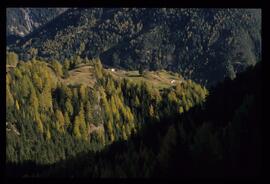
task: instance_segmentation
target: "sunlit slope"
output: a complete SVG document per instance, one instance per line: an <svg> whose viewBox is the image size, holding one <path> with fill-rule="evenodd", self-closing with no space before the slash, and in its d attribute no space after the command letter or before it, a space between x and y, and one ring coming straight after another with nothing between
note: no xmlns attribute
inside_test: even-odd
<svg viewBox="0 0 270 184"><path fill-rule="evenodd" d="M181 75L168 71L164 70L154 71L144 71L141 75L138 70L130 71L120 69L112 68L106 68L105 71L112 75L114 78L119 79L124 79L124 78L132 81L133 82L138 83L145 82L154 87L159 89L166 88L185 82ZM96 81L96 79L94 73L94 69L92 65L90 64L83 64L81 65L80 65L74 69L69 71L69 76L66 78L61 78L60 80L65 83L68 84L73 85L77 85L82 84L91 87L93 87Z"/></svg>

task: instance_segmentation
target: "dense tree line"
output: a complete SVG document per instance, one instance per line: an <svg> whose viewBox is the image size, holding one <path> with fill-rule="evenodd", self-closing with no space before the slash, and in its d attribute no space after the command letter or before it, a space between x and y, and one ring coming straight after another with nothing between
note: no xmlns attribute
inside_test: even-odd
<svg viewBox="0 0 270 184"><path fill-rule="evenodd" d="M60 162L40 173L41 176L68 177L175 177L180 179L193 177L206 178L222 177L233 178L251 178L261 176L262 158L262 139L261 134L262 110L261 62L258 65L244 73L237 76L235 80L228 80L220 84L217 88L213 89L204 105L195 106L188 112L181 114L176 114L164 117L156 122L151 123L141 131L126 141L116 142L111 145L102 151L95 154L92 152L87 153L66 161ZM218 101L225 94L231 94L226 96L226 101ZM218 116L213 115L218 112ZM76 164L77 167L72 167Z"/></svg>
<svg viewBox="0 0 270 184"><path fill-rule="evenodd" d="M22 164L28 161L39 164L45 165L52 164L61 160L65 160L82 152L93 151L99 150L116 141L127 140L132 134L136 134L146 125L170 114L175 113L179 114L188 111L192 106L202 103L208 94L207 90L199 85L189 80L182 83L176 86L160 91L143 82L137 83L124 79L116 79L103 69L102 65L99 59L89 60L85 60L78 57L70 61L66 59L66 64L61 65L58 61L54 60L47 63L43 61L34 58L30 61L25 62L19 61L15 67L11 67L6 76L6 107L7 145L6 149L7 163L12 164ZM75 66L83 61L93 65L96 82L93 88L83 85L67 85L59 79L66 77L64 73L68 73L71 63ZM7 63L12 63L18 59L15 53L7 53Z"/></svg>
<svg viewBox="0 0 270 184"><path fill-rule="evenodd" d="M25 63L19 62L16 67L10 70L6 75L7 109L6 118L7 136L6 154L8 175L17 176L91 177L180 177L187 177L256 176L260 174L261 162L261 123L262 119L261 96L261 63L241 74L234 80L227 79L210 90L209 97L207 90L189 79L180 85L159 91L143 82L139 84L128 80L117 80L103 69L100 59L91 60L97 81L93 89L83 85L73 86L68 86L56 79L61 76L62 65L54 64L48 65L41 61L33 60ZM18 57L12 53L9 59Z"/></svg>

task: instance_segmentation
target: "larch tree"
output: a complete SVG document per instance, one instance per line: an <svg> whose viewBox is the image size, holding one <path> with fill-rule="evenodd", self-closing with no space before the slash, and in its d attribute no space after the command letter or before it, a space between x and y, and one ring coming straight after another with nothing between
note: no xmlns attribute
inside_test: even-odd
<svg viewBox="0 0 270 184"><path fill-rule="evenodd" d="M37 75L39 74L35 73L33 75L33 83L38 90L41 91L42 91L43 84L42 79Z"/></svg>
<svg viewBox="0 0 270 184"><path fill-rule="evenodd" d="M62 132L64 132L65 119L64 118L62 111L61 111L57 109L55 113L56 119L56 123L57 131Z"/></svg>
<svg viewBox="0 0 270 184"><path fill-rule="evenodd" d="M12 94L11 94L9 85L7 85L6 90L6 106L8 107L12 107L14 104L14 99Z"/></svg>
<svg viewBox="0 0 270 184"><path fill-rule="evenodd" d="M97 58L94 62L94 68L95 74L97 78L97 79L101 79L103 76L103 68L100 60L98 59Z"/></svg>
<svg viewBox="0 0 270 184"><path fill-rule="evenodd" d="M42 123L40 118L38 115L36 118L37 127L39 132L42 133L44 132L43 123Z"/></svg>
<svg viewBox="0 0 270 184"><path fill-rule="evenodd" d="M75 119L73 129L73 134L76 138L80 139L78 138L81 138L80 127L80 119L78 115L75 117Z"/></svg>
<svg viewBox="0 0 270 184"><path fill-rule="evenodd" d="M68 98L65 103L65 109L69 116L72 116L73 114L73 107L70 99Z"/></svg>
<svg viewBox="0 0 270 184"><path fill-rule="evenodd" d="M64 113L65 124L67 128L70 128L71 125L70 118L67 112Z"/></svg>
<svg viewBox="0 0 270 184"><path fill-rule="evenodd" d="M56 75L61 77L63 75L62 66L58 61L54 60L52 61L52 65L56 73Z"/></svg>
<svg viewBox="0 0 270 184"><path fill-rule="evenodd" d="M16 66L17 65L19 58L18 60L18 55L14 52L7 52L6 57L7 64L10 65Z"/></svg>

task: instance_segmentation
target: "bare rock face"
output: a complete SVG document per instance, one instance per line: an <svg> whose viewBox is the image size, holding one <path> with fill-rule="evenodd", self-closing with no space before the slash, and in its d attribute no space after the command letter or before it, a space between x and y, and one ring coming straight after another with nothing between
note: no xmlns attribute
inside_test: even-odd
<svg viewBox="0 0 270 184"><path fill-rule="evenodd" d="M45 24L49 21L51 20L62 13L68 9L66 8L9 8L5 11L7 11L7 21L6 32L7 36L13 35L22 37L28 34L37 28Z"/></svg>

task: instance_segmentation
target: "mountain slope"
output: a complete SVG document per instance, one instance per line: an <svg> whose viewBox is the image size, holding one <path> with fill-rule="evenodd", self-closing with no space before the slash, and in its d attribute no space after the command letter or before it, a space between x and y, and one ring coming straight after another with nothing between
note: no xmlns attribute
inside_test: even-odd
<svg viewBox="0 0 270 184"><path fill-rule="evenodd" d="M9 70L6 74L6 131L7 135L6 160L9 163L19 164L28 161L43 164L52 164L61 160L65 160L80 153L89 150L96 151L104 148L114 142L120 140L126 140L133 134L140 131L144 126L155 120L172 113L182 113L187 111L196 104L202 103L209 92L203 87L189 80L183 80L179 75L164 71L154 72L143 72L142 74L132 71L113 71L102 68L100 60L88 61L87 67L84 65L69 71L66 77L62 70L62 66L56 61L49 63L39 60L35 60L24 62L19 62L16 64L6 66ZM91 79L77 78L81 74L88 75ZM14 54L11 54L7 59L14 59ZM170 80L176 80L172 84Z"/></svg>
<svg viewBox="0 0 270 184"><path fill-rule="evenodd" d="M85 9L79 8L75 8L66 12L56 19L52 21L43 28L35 32L24 39L18 44L10 46L11 49L21 53L21 59L27 59L31 58L30 49L34 48L38 49L38 56L49 60L54 59L63 60L76 54L85 57L91 58L100 57L103 63L117 67L122 67L133 70L142 68L151 70L162 69L166 69L181 73L185 78L189 78L202 84L211 85L222 80L227 76L234 78L237 73L245 70L247 66L255 64L261 57L261 9L179 9L153 8L149 9L141 8L91 8Z"/></svg>
<svg viewBox="0 0 270 184"><path fill-rule="evenodd" d="M18 171L29 176L56 177L69 177L73 178L82 177L86 178L97 177L117 177L121 178L130 177L165 177L181 179L206 178L249 179L261 176L262 156L262 136L261 132L262 114L262 85L261 81L262 63L260 62L255 67L251 67L245 72L237 76L235 80L227 80L211 91L206 103L201 106L196 106L189 111L179 115L171 115L149 124L143 130L132 136L126 141L117 141L103 150L95 153L91 151L87 153L83 153L72 158L49 165L25 163L12 165L8 164L8 174L13 174L12 171ZM227 100L219 100L224 98L225 96Z"/></svg>
<svg viewBox="0 0 270 184"><path fill-rule="evenodd" d="M45 24L60 14L67 10L67 8L7 8L7 19L6 34L8 37L12 35L14 36L18 36L22 37L32 32L37 28Z"/></svg>
<svg viewBox="0 0 270 184"><path fill-rule="evenodd" d="M101 153L93 154L83 154L76 158L55 165L43 172L43 176L57 176L64 177L68 176L81 177L174 177L180 179L193 177L206 178L222 177L235 178L253 178L261 175L262 163L262 123L262 85L261 81L262 73L262 63L258 63L255 67L250 67L247 71L240 75L234 80L227 80L219 85L208 98L204 107L198 106L181 115L168 117L148 127L140 134L133 137L127 142L117 142ZM80 169L70 167L74 163L78 164ZM227 99L221 102L218 100L224 97L225 93ZM215 111L220 113L216 116L212 116ZM220 120L226 122L225 124L219 124ZM228 114L227 111L233 111ZM238 86L237 90L234 86Z"/></svg>

